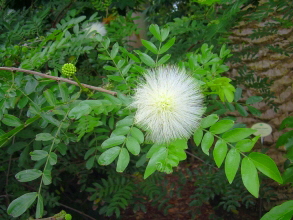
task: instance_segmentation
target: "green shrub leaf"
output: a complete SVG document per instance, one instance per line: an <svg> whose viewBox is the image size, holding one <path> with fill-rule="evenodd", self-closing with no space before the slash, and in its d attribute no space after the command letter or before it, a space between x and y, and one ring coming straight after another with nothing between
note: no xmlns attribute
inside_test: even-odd
<svg viewBox="0 0 293 220"><path fill-rule="evenodd" d="M37 197L37 192L30 192L32 193L27 193L12 201L9 206L7 210L7 213L15 218L20 216L21 215L30 207Z"/></svg>
<svg viewBox="0 0 293 220"><path fill-rule="evenodd" d="M158 49L157 48L152 42L145 40L142 39L141 41L144 46L153 53L156 54L158 54Z"/></svg>
<svg viewBox="0 0 293 220"><path fill-rule="evenodd" d="M226 157L225 164L225 173L228 180L230 184L232 183L237 172L240 162L241 157L240 156L239 152L234 148L231 148Z"/></svg>
<svg viewBox="0 0 293 220"><path fill-rule="evenodd" d="M203 130L201 129L197 129L194 134L193 137L194 141L196 145L196 146L200 146L201 141L203 136Z"/></svg>
<svg viewBox="0 0 293 220"><path fill-rule="evenodd" d="M256 132L257 131L249 128L236 128L223 134L222 138L227 142L237 142L247 137Z"/></svg>
<svg viewBox="0 0 293 220"><path fill-rule="evenodd" d="M118 160L117 163L116 171L119 172L123 172L125 170L129 163L130 159L129 153L128 153L127 149L123 148L122 148L119 154Z"/></svg>
<svg viewBox="0 0 293 220"><path fill-rule="evenodd" d="M4 124L8 126L17 127L22 125L22 123L19 118L18 118L15 116L8 114L4 114L3 119L0 121Z"/></svg>
<svg viewBox="0 0 293 220"><path fill-rule="evenodd" d="M258 198L259 194L259 189L260 185L259 184L259 180L257 170L254 164L250 159L251 158L244 157L241 164L241 172L242 180L244 185L251 194L257 198Z"/></svg>
<svg viewBox="0 0 293 220"><path fill-rule="evenodd" d="M38 194L38 197L36 211L36 218L41 218L43 216L44 208L43 202L43 198L41 194Z"/></svg>
<svg viewBox="0 0 293 220"><path fill-rule="evenodd" d="M43 174L43 178L42 178L44 185L48 185L51 184L52 181L51 172L50 170L44 170Z"/></svg>
<svg viewBox="0 0 293 220"><path fill-rule="evenodd" d="M159 26L156 24L151 24L149 28L149 30L153 35L156 39L162 42L162 39Z"/></svg>
<svg viewBox="0 0 293 220"><path fill-rule="evenodd" d="M157 164L160 160L164 160L168 156L168 152L166 147L159 146L158 151L157 151L154 153L149 161L144 174L144 179L146 179L148 177L157 170Z"/></svg>
<svg viewBox="0 0 293 220"><path fill-rule="evenodd" d="M140 145L138 141L138 140L133 137L128 137L126 141L126 146L129 151L130 152L134 155L138 155L140 152Z"/></svg>
<svg viewBox="0 0 293 220"><path fill-rule="evenodd" d="M201 147L204 153L208 155L209 155L209 150L212 145L214 141L214 137L213 134L209 133L211 132L206 132L202 140Z"/></svg>
<svg viewBox="0 0 293 220"><path fill-rule="evenodd" d="M39 133L41 134L37 134L36 137L36 141L48 141L54 139L54 137L49 133Z"/></svg>
<svg viewBox="0 0 293 220"><path fill-rule="evenodd" d="M261 101L264 99L260 96L251 96L246 100L246 104L253 104Z"/></svg>
<svg viewBox="0 0 293 220"><path fill-rule="evenodd" d="M218 167L220 167L226 156L228 150L226 142L223 140L221 139L216 142L213 152L213 155L215 162Z"/></svg>
<svg viewBox="0 0 293 220"><path fill-rule="evenodd" d="M48 152L43 150L34 150L34 151L30 153L31 157L31 160L36 161L38 161L48 156Z"/></svg>
<svg viewBox="0 0 293 220"><path fill-rule="evenodd" d="M30 169L22 171L19 172L15 175L16 179L20 182L28 182L34 180L38 178L42 175L42 171L35 169Z"/></svg>
<svg viewBox="0 0 293 220"><path fill-rule="evenodd" d="M234 124L234 121L230 120L222 120L220 121L219 121L210 127L209 131L214 134L220 134L225 132L232 128Z"/></svg>
<svg viewBox="0 0 293 220"><path fill-rule="evenodd" d="M135 127L132 127L130 133L132 137L134 137L141 145L144 141L144 136L143 132L139 129Z"/></svg>
<svg viewBox="0 0 293 220"><path fill-rule="evenodd" d="M151 67L155 67L156 64L154 60L148 55L144 53L140 53L139 56L142 62L146 64L146 65Z"/></svg>
<svg viewBox="0 0 293 220"><path fill-rule="evenodd" d="M101 165L108 165L112 163L117 157L119 155L120 151L121 148L117 146L112 148L111 148L107 150L101 154L98 160L98 163Z"/></svg>
<svg viewBox="0 0 293 220"><path fill-rule="evenodd" d="M256 152L251 152L248 157L250 158L258 170L270 178L281 184L283 183L283 180L279 171L274 161L268 156L264 154Z"/></svg>
<svg viewBox="0 0 293 220"><path fill-rule="evenodd" d="M123 136L119 135L120 136L115 136L111 137L103 142L101 145L102 148L104 149L109 148L122 144L126 138L127 137Z"/></svg>
<svg viewBox="0 0 293 220"><path fill-rule="evenodd" d="M173 38L166 42L160 49L158 53L161 54L167 51L168 50L174 45L175 41L176 38L174 36Z"/></svg>
<svg viewBox="0 0 293 220"><path fill-rule="evenodd" d="M202 119L201 124L201 128L206 128L211 126L216 123L219 119L219 116L215 114L211 114L213 115L210 115Z"/></svg>
<svg viewBox="0 0 293 220"><path fill-rule="evenodd" d="M280 205L274 207L267 213L260 219L262 220L288 220L292 219L293 213L293 200L292 200L284 202Z"/></svg>

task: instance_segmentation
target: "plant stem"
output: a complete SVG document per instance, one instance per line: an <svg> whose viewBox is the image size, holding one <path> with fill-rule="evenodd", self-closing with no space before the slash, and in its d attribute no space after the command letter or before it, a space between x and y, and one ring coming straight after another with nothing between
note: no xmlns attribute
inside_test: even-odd
<svg viewBox="0 0 293 220"><path fill-rule="evenodd" d="M78 83L72 80L67 79L65 78L57 77L49 75L34 71L22 69L21 68L9 67L0 67L0 70L15 71L27 73L40 76L44 78L48 78L57 81L61 81L78 86ZM117 92L104 89L105 88L97 87L85 84L80 84L84 87L101 92L107 93L111 95L116 96L117 94Z"/></svg>

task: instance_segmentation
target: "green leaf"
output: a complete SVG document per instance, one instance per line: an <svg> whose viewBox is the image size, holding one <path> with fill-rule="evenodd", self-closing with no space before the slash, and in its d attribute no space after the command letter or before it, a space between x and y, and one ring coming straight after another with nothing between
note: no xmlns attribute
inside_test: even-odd
<svg viewBox="0 0 293 220"><path fill-rule="evenodd" d="M101 154L98 160L98 163L101 165L108 165L112 163L117 157L119 155L120 151L121 148L117 146L112 148L111 148L107 150Z"/></svg>
<svg viewBox="0 0 293 220"><path fill-rule="evenodd" d="M290 117L285 118L282 122L279 128L279 130L282 130L286 128L293 128L293 116L288 116Z"/></svg>
<svg viewBox="0 0 293 220"><path fill-rule="evenodd" d="M237 143L235 147L240 151L243 152L247 152L251 151L252 147L253 149L254 143L252 140L248 139L243 139L245 140L241 140L238 142Z"/></svg>
<svg viewBox="0 0 293 220"><path fill-rule="evenodd" d="M212 114L202 119L201 124L201 128L206 128L211 126L216 123L219 119L218 115L214 114Z"/></svg>
<svg viewBox="0 0 293 220"><path fill-rule="evenodd" d="M144 46L153 53L156 54L158 54L158 49L157 48L152 42L145 40L142 39L141 41Z"/></svg>
<svg viewBox="0 0 293 220"><path fill-rule="evenodd" d="M108 56L102 54L98 54L98 58L102 60L112 60L112 58Z"/></svg>
<svg viewBox="0 0 293 220"><path fill-rule="evenodd" d="M89 149L86 153L84 157L85 160L87 160L91 154L92 155L96 150L96 147L93 147Z"/></svg>
<svg viewBox="0 0 293 220"><path fill-rule="evenodd" d="M242 88L236 88L236 90L234 96L234 101L236 102L241 98L242 94Z"/></svg>
<svg viewBox="0 0 293 220"><path fill-rule="evenodd" d="M134 118L132 116L129 116L125 117L125 118L121 120L116 123L116 127L125 126L132 126L134 121Z"/></svg>
<svg viewBox="0 0 293 220"><path fill-rule="evenodd" d="M42 218L44 210L43 199L43 198L41 194L38 194L38 197L36 211L36 218Z"/></svg>
<svg viewBox="0 0 293 220"><path fill-rule="evenodd" d="M202 150L205 154L209 155L209 150L213 143L214 142L214 138L213 134L209 133L211 132L206 132L202 140L201 146Z"/></svg>
<svg viewBox="0 0 293 220"><path fill-rule="evenodd" d="M118 160L117 163L116 172L123 172L125 170L129 163L130 159L130 157L128 151L124 148L122 148L119 154Z"/></svg>
<svg viewBox="0 0 293 220"><path fill-rule="evenodd" d="M281 184L283 183L283 180L279 171L274 161L268 156L267 155L255 152L251 152L248 157L250 158L258 170L270 178Z"/></svg>
<svg viewBox="0 0 293 220"><path fill-rule="evenodd" d="M247 115L248 117L248 114L244 107L241 105L237 103L235 105L236 109L240 114L241 115L246 117Z"/></svg>
<svg viewBox="0 0 293 220"><path fill-rule="evenodd" d="M235 148L231 148L226 157L225 164L225 173L228 180L230 184L232 183L237 172L240 162L241 157L240 156L239 152Z"/></svg>
<svg viewBox="0 0 293 220"><path fill-rule="evenodd" d="M196 145L196 146L200 146L201 141L203 136L203 130L201 129L197 129L194 134L193 137L194 141Z"/></svg>
<svg viewBox="0 0 293 220"><path fill-rule="evenodd" d="M9 206L7 210L7 213L15 218L20 216L21 215L30 207L37 197L37 192L30 192L32 193L27 193L12 201Z"/></svg>
<svg viewBox="0 0 293 220"><path fill-rule="evenodd" d="M176 38L174 37L171 39L161 47L158 53L161 54L167 51L168 50L174 45L175 41Z"/></svg>
<svg viewBox="0 0 293 220"><path fill-rule="evenodd" d="M261 101L264 99L260 96L251 96L246 100L246 104L253 104Z"/></svg>
<svg viewBox="0 0 293 220"><path fill-rule="evenodd" d="M18 108L22 109L23 108L26 106L29 100L28 98L24 96L23 98L22 96L18 103Z"/></svg>
<svg viewBox="0 0 293 220"><path fill-rule="evenodd" d="M110 54L110 55L113 60L115 58L117 54L119 49L119 45L117 41L113 46Z"/></svg>
<svg viewBox="0 0 293 220"><path fill-rule="evenodd" d="M121 144L125 141L126 137L124 136L118 135L120 136L115 136L111 137L103 142L101 145L102 148L104 149L113 147Z"/></svg>
<svg viewBox="0 0 293 220"><path fill-rule="evenodd" d="M45 98L49 104L49 105L54 106L56 106L56 101L57 103L56 96L50 89L48 89L44 91L43 94Z"/></svg>
<svg viewBox="0 0 293 220"><path fill-rule="evenodd" d="M150 158L158 151L162 148L164 147L164 146L156 144L152 144L154 145L151 147L146 155L146 158Z"/></svg>
<svg viewBox="0 0 293 220"><path fill-rule="evenodd" d="M287 168L284 172L282 176L283 181L283 185L284 184L291 182L292 184L293 180L293 167L288 167L290 168Z"/></svg>
<svg viewBox="0 0 293 220"><path fill-rule="evenodd" d="M132 137L128 137L126 141L126 146L129 151L134 155L138 155L140 152L140 146L138 141L136 141L138 140Z"/></svg>
<svg viewBox="0 0 293 220"><path fill-rule="evenodd" d="M60 82L62 83L58 83L60 94L63 102L68 102L69 100L69 91L66 83L64 82Z"/></svg>
<svg viewBox="0 0 293 220"><path fill-rule="evenodd" d="M122 82L124 80L122 76L108 75L106 76L111 80L115 81L116 82Z"/></svg>
<svg viewBox="0 0 293 220"><path fill-rule="evenodd" d="M16 117L12 115L8 114L4 114L3 119L0 121L4 124L8 126L17 127L22 125L22 123L19 118Z"/></svg>
<svg viewBox="0 0 293 220"><path fill-rule="evenodd" d="M82 102L77 106L72 109L71 110L68 115L69 118L72 119L78 119L83 116L86 115L88 115L92 110L92 108L87 104Z"/></svg>
<svg viewBox="0 0 293 220"><path fill-rule="evenodd" d="M144 136L143 132L139 129L135 127L132 127L130 133L132 137L134 137L141 145L144 141Z"/></svg>
<svg viewBox="0 0 293 220"><path fill-rule="evenodd" d="M254 164L249 158L246 157L242 159L241 168L241 174L243 183L246 188L251 194L257 198L258 198L259 194L259 189L260 185L259 184L259 180L257 170Z"/></svg>
<svg viewBox="0 0 293 220"><path fill-rule="evenodd" d="M37 134L35 140L38 141L49 141L55 138L49 133L39 133L41 134Z"/></svg>
<svg viewBox="0 0 293 220"><path fill-rule="evenodd" d="M228 150L226 142L221 139L217 141L214 148L213 152L213 156L216 164L219 169L224 160L226 156Z"/></svg>
<svg viewBox="0 0 293 220"><path fill-rule="evenodd" d="M235 111L235 109L234 105L228 102L225 103L229 111Z"/></svg>
<svg viewBox="0 0 293 220"><path fill-rule="evenodd" d="M149 161L144 174L144 179L145 179L155 172L157 169L157 163L162 160L166 159L166 158L168 154L167 148L165 147L160 146L160 147L156 153L154 153Z"/></svg>
<svg viewBox="0 0 293 220"><path fill-rule="evenodd" d="M30 95L33 91L34 93L39 82L33 78L32 78L28 80L25 87L24 92L28 95Z"/></svg>
<svg viewBox="0 0 293 220"><path fill-rule="evenodd" d="M184 150L188 148L187 140L185 139L177 139L173 141L168 145L170 146L174 146L175 148L182 149Z"/></svg>
<svg viewBox="0 0 293 220"><path fill-rule="evenodd" d="M236 128L223 134L222 138L227 142L237 142L247 137L256 132L257 131L249 128Z"/></svg>
<svg viewBox="0 0 293 220"><path fill-rule="evenodd" d="M51 166L52 164L52 166L56 164L57 162L57 154L53 152L50 152L49 157L49 162Z"/></svg>
<svg viewBox="0 0 293 220"><path fill-rule="evenodd" d="M93 156L89 158L86 163L86 167L88 170L92 169L93 165L94 167L94 162L96 157L94 156Z"/></svg>
<svg viewBox="0 0 293 220"><path fill-rule="evenodd" d="M57 150L61 153L60 154L64 156L65 154L66 156L67 147L68 146L63 143L59 143L57 146Z"/></svg>
<svg viewBox="0 0 293 220"><path fill-rule="evenodd" d="M114 72L119 70L115 67L107 65L106 65L102 67L104 68L103 69L107 70L108 71L114 71Z"/></svg>
<svg viewBox="0 0 293 220"><path fill-rule="evenodd" d="M261 116L261 112L257 109L251 106L247 106L248 110L254 115L259 116Z"/></svg>
<svg viewBox="0 0 293 220"><path fill-rule="evenodd" d="M288 220L292 219L293 213L293 200L292 200L284 202L280 205L274 207L267 213L260 219L262 220Z"/></svg>
<svg viewBox="0 0 293 220"><path fill-rule="evenodd" d="M51 172L50 170L44 170L43 174L43 178L42 178L44 185L48 185L51 184L52 181Z"/></svg>
<svg viewBox="0 0 293 220"><path fill-rule="evenodd" d="M132 64L128 64L122 69L121 73L122 71L122 75L126 75L129 71L132 66Z"/></svg>
<svg viewBox="0 0 293 220"><path fill-rule="evenodd" d="M34 180L38 178L42 175L42 172L40 170L34 169L30 169L22 171L21 171L16 174L15 177L19 182L28 182Z"/></svg>
<svg viewBox="0 0 293 220"><path fill-rule="evenodd" d="M167 28L165 28L161 29L161 32L162 42L166 40L169 35L170 30L168 26Z"/></svg>
<svg viewBox="0 0 293 220"><path fill-rule="evenodd" d="M171 55L170 54L166 54L158 60L157 64L160 65L164 64L166 62L171 58Z"/></svg>
<svg viewBox="0 0 293 220"><path fill-rule="evenodd" d="M153 35L156 39L162 42L162 39L159 27L157 24L152 24L149 26L149 30Z"/></svg>
<svg viewBox="0 0 293 220"><path fill-rule="evenodd" d="M15 143L8 147L10 148L7 149L7 153L11 155L16 152L20 150L21 150L29 144L25 142L17 142Z"/></svg>
<svg viewBox="0 0 293 220"><path fill-rule="evenodd" d="M220 121L219 121L210 127L209 131L214 134L220 134L225 132L232 128L234 124L234 121L232 120L222 120Z"/></svg>
<svg viewBox="0 0 293 220"><path fill-rule="evenodd" d="M128 134L130 130L130 127L128 126L122 126L124 127L119 127L114 130L113 131L111 135L112 137L112 135L115 136L119 136Z"/></svg>
<svg viewBox="0 0 293 220"><path fill-rule="evenodd" d="M141 62L140 59L133 54L128 53L129 58L135 62L140 63Z"/></svg>
<svg viewBox="0 0 293 220"><path fill-rule="evenodd" d="M31 160L36 161L38 161L48 156L48 152L43 150L34 150L34 151L30 153L31 157Z"/></svg>
<svg viewBox="0 0 293 220"><path fill-rule="evenodd" d="M101 43L105 49L109 49L108 48L110 44L110 39L108 37L104 37L104 39L105 40L101 41Z"/></svg>
<svg viewBox="0 0 293 220"><path fill-rule="evenodd" d="M232 90L229 88L224 88L223 91L225 95L226 99L228 102L232 102L234 98L234 92L233 94L234 90Z"/></svg>
<svg viewBox="0 0 293 220"><path fill-rule="evenodd" d="M156 64L154 60L148 55L144 53L140 53L139 56L142 62L146 64L146 65L151 67L155 67Z"/></svg>

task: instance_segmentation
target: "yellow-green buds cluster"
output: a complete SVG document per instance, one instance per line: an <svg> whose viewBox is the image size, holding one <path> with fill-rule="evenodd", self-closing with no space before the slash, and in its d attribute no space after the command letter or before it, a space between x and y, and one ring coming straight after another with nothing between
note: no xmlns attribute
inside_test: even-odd
<svg viewBox="0 0 293 220"><path fill-rule="evenodd" d="M75 65L70 63L67 63L63 65L62 70L62 74L66 76L66 77L70 77L74 75L76 73L76 69Z"/></svg>

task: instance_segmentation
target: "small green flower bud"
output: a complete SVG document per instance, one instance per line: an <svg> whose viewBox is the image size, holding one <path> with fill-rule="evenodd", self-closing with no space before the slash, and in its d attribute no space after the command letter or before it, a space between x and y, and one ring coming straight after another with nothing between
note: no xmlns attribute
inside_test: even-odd
<svg viewBox="0 0 293 220"><path fill-rule="evenodd" d="M62 74L66 76L66 77L70 77L74 75L76 73L76 69L75 65L70 63L67 63L63 65L62 70Z"/></svg>

